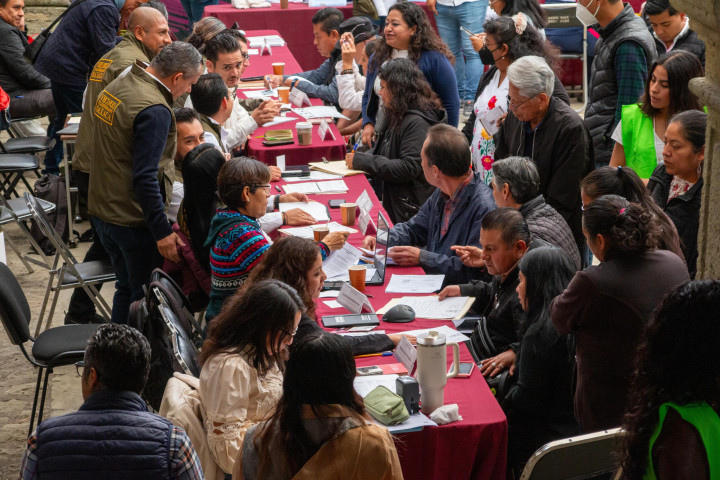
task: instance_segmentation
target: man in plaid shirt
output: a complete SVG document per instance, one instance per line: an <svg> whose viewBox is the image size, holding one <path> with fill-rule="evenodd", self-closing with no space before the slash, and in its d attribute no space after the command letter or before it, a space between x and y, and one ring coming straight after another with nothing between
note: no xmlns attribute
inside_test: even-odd
<svg viewBox="0 0 720 480"><path fill-rule="evenodd" d="M161 479L201 480L204 476L196 452L183 429L176 427L166 419L148 411L145 403L140 396L148 376L150 364L150 347L146 338L138 331L126 325L102 324L88 342L83 362L77 363L78 373L82 370L82 390L84 402L78 411L43 421L29 439L21 467L20 478L24 480L42 478L96 478Z"/></svg>

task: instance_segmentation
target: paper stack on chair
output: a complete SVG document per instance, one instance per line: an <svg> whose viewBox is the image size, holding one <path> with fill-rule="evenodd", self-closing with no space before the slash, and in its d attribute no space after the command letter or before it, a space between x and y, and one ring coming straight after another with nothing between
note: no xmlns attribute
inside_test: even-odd
<svg viewBox="0 0 720 480"><path fill-rule="evenodd" d="M351 169L347 168L344 160L337 160L339 161L317 162L311 162L308 164L312 170L316 170L332 174L344 176L348 176L360 174L365 173L364 171Z"/></svg>

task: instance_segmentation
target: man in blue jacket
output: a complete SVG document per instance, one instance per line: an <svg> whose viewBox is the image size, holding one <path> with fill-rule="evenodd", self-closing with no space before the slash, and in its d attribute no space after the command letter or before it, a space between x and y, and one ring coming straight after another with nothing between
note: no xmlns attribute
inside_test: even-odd
<svg viewBox="0 0 720 480"><path fill-rule="evenodd" d="M465 137L457 128L442 123L430 128L421 153L423 170L427 181L437 189L422 206L417 214L406 222L397 224L390 230L391 259L400 266L421 266L427 274L445 274L444 285L468 282L472 279L485 279L483 271L464 266L460 259L450 248L455 245L470 245L479 246L480 224L485 215L496 208L491 190L471 168L471 157L468 143ZM365 237L364 248L374 248L374 237Z"/></svg>
<svg viewBox="0 0 720 480"><path fill-rule="evenodd" d="M82 370L81 388L84 402L78 411L43 421L30 437L22 463L20 478L24 480L38 479L93 478L162 479L198 480L204 478L198 457L185 431L161 416L148 412L146 403L140 396L148 377L150 365L150 346L148 340L137 330L126 325L102 324L89 340L85 351L84 360L77 365L78 373Z"/></svg>

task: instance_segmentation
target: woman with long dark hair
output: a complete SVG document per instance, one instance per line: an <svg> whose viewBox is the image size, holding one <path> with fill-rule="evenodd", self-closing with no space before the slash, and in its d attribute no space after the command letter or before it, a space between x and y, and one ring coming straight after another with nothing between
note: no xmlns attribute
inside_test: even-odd
<svg viewBox="0 0 720 480"><path fill-rule="evenodd" d="M521 305L527 316L514 374L517 378L517 382L507 395L502 406L507 416L509 428L508 467L520 470L536 449L548 442L577 434L580 430L573 414L572 376L573 366L572 357L574 353L569 347L568 335L559 334L551 322L549 308L550 302L563 292L573 277L576 270L573 260L562 250L552 247L545 247L530 250L519 262L519 282L516 289Z"/></svg>
<svg viewBox="0 0 720 480"><path fill-rule="evenodd" d="M672 221L653 199L642 180L635 171L628 167L619 167L615 168L607 166L596 169L583 178L581 185L581 196L584 208L588 206L594 199L606 195L618 195L630 202L637 203L653 214L660 224L660 236L658 248L671 251L684 260L677 229Z"/></svg>
<svg viewBox="0 0 720 480"><path fill-rule="evenodd" d="M422 8L413 2L398 2L391 6L385 21L384 35L379 39L375 52L370 59L366 79L366 85L362 103L363 128L362 143L368 146L372 145L375 131L383 124L377 113L381 110L380 85L378 79L378 73L385 62L397 58L407 58L417 65L424 75L432 90L437 94L447 114L449 125L458 126L460 103L456 77L451 63L454 59L452 54L431 25L427 16Z"/></svg>
<svg viewBox="0 0 720 480"><path fill-rule="evenodd" d="M702 174L705 150L705 139L707 116L704 112L689 110L673 116L665 133L666 142L663 151L663 164L657 166L653 172L647 186L651 196L672 221L677 229L681 242L681 246L691 278L695 277L698 257L697 242L703 180Z"/></svg>
<svg viewBox="0 0 720 480"><path fill-rule="evenodd" d="M383 100L385 111L384 124L379 128L377 141L372 151L367 153L349 153L346 157L347 166L365 171L382 183L382 202L393 223L405 222L415 215L419 209L435 189L426 180L422 169L420 153L430 127L439 123L445 123L447 117L437 96L431 89L420 69L411 60L398 58L389 61L380 68L379 77L381 86L380 95Z"/></svg>
<svg viewBox="0 0 720 480"><path fill-rule="evenodd" d="M624 426L627 433L622 464L625 480L651 479L682 479L705 480L715 479L720 471L720 362L720 324L717 317L720 307L720 283L716 280L688 282L667 296L643 334L638 351Z"/></svg>
<svg viewBox="0 0 720 480"><path fill-rule="evenodd" d="M677 113L692 110L703 111L703 106L698 97L690 91L689 84L690 80L704 75L703 68L697 56L682 50L674 50L659 57L650 68L642 98L637 104L623 106L621 118L612 136L616 143L609 166L619 166L626 165L636 171L641 178L648 179L659 164L663 163L664 134L670 120Z"/></svg>
<svg viewBox="0 0 720 480"><path fill-rule="evenodd" d="M319 297L326 276L322 268L322 256L317 243L310 239L292 236L288 236L277 240L266 252L261 263L253 269L243 288L248 287L260 281L268 279L275 279L283 281L295 288L302 300L306 310L301 319L296 338L299 340L306 336L322 332L316 321L316 301ZM369 335L344 337L351 347L355 355L365 354L393 350L401 339L402 335L369 334Z"/></svg>
<svg viewBox="0 0 720 480"><path fill-rule="evenodd" d="M264 280L230 298L220 313L211 324L199 357L202 367L199 382L199 395L206 414L204 424L209 448L216 463L226 473L231 473L239 450L249 427L265 419L273 410L282 393L282 372L287 355L287 348L292 342L305 307L294 289L279 280Z"/></svg>
<svg viewBox="0 0 720 480"><path fill-rule="evenodd" d="M649 321L652 313L665 295L690 279L685 264L678 256L668 251L657 249L660 229L654 215L637 203L631 203L616 195L605 195L586 205L583 214L583 230L588 246L600 263L577 273L564 292L552 301L550 311L552 322L561 334L574 334L576 345L577 373L575 400L575 414L583 430L589 432L616 427L621 423L635 351L644 327Z"/></svg>
<svg viewBox="0 0 720 480"><path fill-rule="evenodd" d="M233 478L237 480L288 480L292 478L325 478L394 480L403 478L396 450L391 436L386 430L369 423L361 397L354 391L353 382L356 374L354 357L347 343L333 334L322 333L305 339L296 346L288 362L283 383L283 394L272 417L267 421L250 428L235 465Z"/></svg>
<svg viewBox="0 0 720 480"><path fill-rule="evenodd" d="M543 57L552 68L556 67L559 51L544 40L532 25L525 25L516 17L507 17L503 16L486 21L484 28L485 33L471 37L474 48L478 51L484 64L491 67L482 76L478 85L473 110L462 129L471 146L474 170L483 174L484 181L489 185L492 178L492 165L494 161L495 143L492 135L488 133L483 122L487 117L508 111L507 97L509 92L509 82L507 76L507 69L517 59L530 55ZM569 105L569 98L564 87L556 75L553 96Z"/></svg>
<svg viewBox="0 0 720 480"><path fill-rule="evenodd" d="M547 16L537 0L493 0L488 4L498 16L510 17L522 13L527 16L531 24L540 34L543 40L545 36L544 31L548 24Z"/></svg>

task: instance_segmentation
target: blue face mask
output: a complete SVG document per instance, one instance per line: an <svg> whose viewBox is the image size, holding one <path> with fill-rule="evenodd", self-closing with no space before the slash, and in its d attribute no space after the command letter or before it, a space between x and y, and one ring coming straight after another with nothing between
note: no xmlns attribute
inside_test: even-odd
<svg viewBox="0 0 720 480"><path fill-rule="evenodd" d="M114 0L114 2L119 12L121 10L124 5L126 0Z"/></svg>

